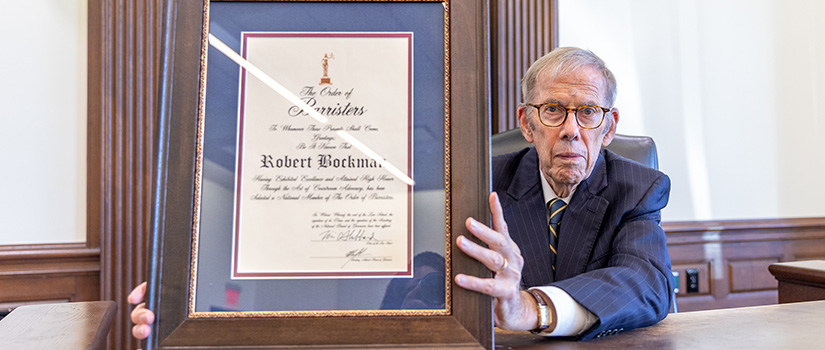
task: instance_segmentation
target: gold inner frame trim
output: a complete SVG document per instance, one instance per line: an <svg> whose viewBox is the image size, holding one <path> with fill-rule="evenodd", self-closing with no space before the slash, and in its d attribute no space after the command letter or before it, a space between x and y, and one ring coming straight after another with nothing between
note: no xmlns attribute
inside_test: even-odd
<svg viewBox="0 0 825 350"><path fill-rule="evenodd" d="M197 141L196 151L193 208L193 217L191 237L191 247L190 278L188 290L188 308L187 317L191 319L200 318L257 318L280 317L323 317L378 316L443 316L452 314L452 266L451 252L452 248L451 229L450 120L450 0L412 0L412 2L438 2L444 5L444 91L445 95L444 108L445 113L444 131L445 218L445 308L441 309L411 310L335 310L291 311L243 311L221 312L195 312L195 296L197 288L198 244L199 239L202 185L206 87L210 0L203 0L203 6L201 51L198 100ZM349 2L410 2L410 0L343 0ZM331 0L308 0L312 2L322 2ZM282 0L277 2L291 2L300 0Z"/></svg>

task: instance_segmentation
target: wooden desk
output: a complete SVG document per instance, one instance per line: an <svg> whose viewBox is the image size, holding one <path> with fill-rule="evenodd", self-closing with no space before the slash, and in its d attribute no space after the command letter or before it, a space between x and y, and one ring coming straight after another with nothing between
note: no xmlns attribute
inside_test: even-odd
<svg viewBox="0 0 825 350"><path fill-rule="evenodd" d="M0 321L0 349L106 349L106 338L117 307L113 301L98 301L20 306Z"/></svg>
<svg viewBox="0 0 825 350"><path fill-rule="evenodd" d="M671 314L663 321L653 326L629 331L606 337L581 342L563 341L544 338L525 332L496 331L496 349L683 349L688 350L709 349L816 349L825 347L825 333L822 329L825 318L825 301L810 302L703 311L689 312Z"/></svg>
<svg viewBox="0 0 825 350"><path fill-rule="evenodd" d="M825 300L825 261L821 260L811 260L809 261L801 261L778 263L771 264L768 269L778 281L778 302L783 303L807 301L820 300Z"/></svg>

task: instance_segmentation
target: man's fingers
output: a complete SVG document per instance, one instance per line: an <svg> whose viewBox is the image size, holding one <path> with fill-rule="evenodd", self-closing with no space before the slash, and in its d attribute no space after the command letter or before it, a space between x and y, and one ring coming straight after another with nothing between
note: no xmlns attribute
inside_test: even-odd
<svg viewBox="0 0 825 350"><path fill-rule="evenodd" d="M142 301L146 286L146 281L133 290L128 297L129 302L135 304L139 303L132 311L130 315L131 321L135 324L132 328L132 335L137 339L144 339L148 337L151 332L151 325L155 318L154 313L150 310L146 309L145 305Z"/></svg>
<svg viewBox="0 0 825 350"><path fill-rule="evenodd" d="M133 323L138 325L141 324L147 324L145 325L151 324L154 320L154 313L151 311L145 308L145 304L141 303L132 310L131 315L131 319Z"/></svg>
<svg viewBox="0 0 825 350"><path fill-rule="evenodd" d="M510 238L507 224L503 216L503 210L498 196L496 192L491 192L489 196L489 205L491 210L493 231L494 230L509 238Z"/></svg>
<svg viewBox="0 0 825 350"><path fill-rule="evenodd" d="M468 218L465 223L465 225L472 234L484 242L493 250L501 251L509 248L509 241L507 237L476 220L472 218Z"/></svg>
<svg viewBox="0 0 825 350"><path fill-rule="evenodd" d="M145 310L145 304L142 303L138 305L131 311L131 321L136 324L141 323L140 321L139 321L142 314L143 310Z"/></svg>
<svg viewBox="0 0 825 350"><path fill-rule="evenodd" d="M492 271L497 272L505 266L505 258L499 253L481 246L463 236L459 236L457 239L457 243L459 247L463 252L477 260L483 264Z"/></svg>
<svg viewBox="0 0 825 350"><path fill-rule="evenodd" d="M143 282L133 289L130 293L128 297L128 299L129 303L134 304L138 304L142 302L144 298L147 284L147 282Z"/></svg>
<svg viewBox="0 0 825 350"><path fill-rule="evenodd" d="M502 282L494 279L484 279L463 274L457 274L455 278L456 284L463 288L481 293L498 298L503 298L508 296L512 289Z"/></svg>
<svg viewBox="0 0 825 350"><path fill-rule="evenodd" d="M147 325L135 325L132 329L132 335L137 339L146 339L149 335L151 333L151 329L152 328Z"/></svg>

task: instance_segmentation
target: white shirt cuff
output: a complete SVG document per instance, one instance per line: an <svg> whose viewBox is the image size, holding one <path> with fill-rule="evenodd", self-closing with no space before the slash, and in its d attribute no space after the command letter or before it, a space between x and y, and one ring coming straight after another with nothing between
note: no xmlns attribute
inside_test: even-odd
<svg viewBox="0 0 825 350"><path fill-rule="evenodd" d="M558 287L550 286L530 287L545 294L553 303L556 315L556 325L552 332L544 332L540 335L547 336L576 336L587 330L597 321L597 317L578 303L566 292Z"/></svg>

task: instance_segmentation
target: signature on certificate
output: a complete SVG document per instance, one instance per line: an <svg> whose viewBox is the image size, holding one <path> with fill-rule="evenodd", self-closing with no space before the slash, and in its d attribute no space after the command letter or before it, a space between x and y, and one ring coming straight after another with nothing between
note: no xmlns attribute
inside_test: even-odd
<svg viewBox="0 0 825 350"><path fill-rule="evenodd" d="M363 255L367 251L368 247L362 247L364 248L360 248L348 251L345 255L346 260L342 266L341 267L345 267L348 263L355 260L356 261L361 261L362 256L363 257L367 257Z"/></svg>

